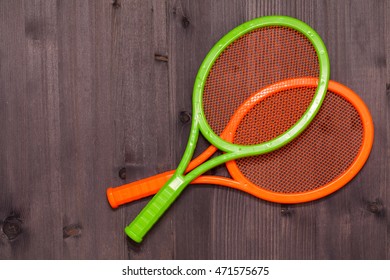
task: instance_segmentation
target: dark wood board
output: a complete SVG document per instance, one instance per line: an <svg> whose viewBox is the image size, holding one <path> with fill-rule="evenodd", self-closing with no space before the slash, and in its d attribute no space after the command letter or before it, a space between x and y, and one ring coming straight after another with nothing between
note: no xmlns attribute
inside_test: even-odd
<svg viewBox="0 0 390 280"><path fill-rule="evenodd" d="M3 0L0 6L0 259L390 259L390 225L387 208L390 202L390 162L390 68L387 62L390 58L390 1L336 0L257 1L155 0L42 1ZM375 126L374 146L366 165L348 185L334 194L317 201L299 205L282 205L263 201L241 192L213 186L189 186L139 246L130 242L122 230L147 203L147 198L113 210L109 207L105 195L106 188L141 179L177 167L185 148L190 128L192 86L200 64L214 43L235 26L256 17L275 14L292 16L307 22L321 35L328 49L331 65L331 78L348 86L361 96L371 111ZM222 166L211 173L226 176L227 171ZM198 153L208 145L204 139L200 139Z"/></svg>

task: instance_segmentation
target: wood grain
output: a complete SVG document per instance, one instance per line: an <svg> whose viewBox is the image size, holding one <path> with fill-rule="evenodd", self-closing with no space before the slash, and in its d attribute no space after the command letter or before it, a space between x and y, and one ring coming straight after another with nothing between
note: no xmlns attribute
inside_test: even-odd
<svg viewBox="0 0 390 280"><path fill-rule="evenodd" d="M244 1L168 0L28 1L0 1L0 259L390 259L390 231L388 214L390 177L390 121L390 68L387 62L390 58L390 1L346 0ZM185 148L190 128L192 87L201 62L214 43L235 26L253 18L273 14L289 15L305 21L321 35L329 51L331 66L331 78L348 86L361 96L371 111L375 126L375 142L369 159L360 173L345 188L321 200L300 205L282 205L266 202L240 192L212 186L189 186L139 246L126 239L123 229L147 203L147 198L114 210L109 207L105 195L106 188L150 176L177 167ZM227 176L227 172L222 166L210 173ZM208 145L201 137L197 154Z"/></svg>
<svg viewBox="0 0 390 280"><path fill-rule="evenodd" d="M6 1L1 3L1 75L2 116L1 121L1 167L2 173L0 210L3 230L0 245L2 249L0 253L0 258L30 259L43 257L53 259L62 258L62 206L60 178L59 137L59 122L58 68L56 19L55 6L48 4L17 1ZM11 237L9 231L5 230L8 226L11 230ZM8 225L10 220L14 222L12 226Z"/></svg>
<svg viewBox="0 0 390 280"><path fill-rule="evenodd" d="M122 32L121 41L123 45L122 51L126 61L123 65L124 76L122 90L125 96L125 159L127 178L132 181L162 172L173 168L172 159L172 146L175 135L171 133L173 124L177 117L172 115L171 104L174 104L174 98L169 93L168 67L170 60L167 43L167 1L131 1L121 3L122 22L121 26ZM138 246L128 243L128 256L132 259L141 259L145 258L158 259L168 259L173 257L173 242L172 219L169 212L145 240L146 246ZM123 231L124 226L132 221L149 200L143 200L124 207L126 222L118 231ZM157 252L152 248L160 248Z"/></svg>

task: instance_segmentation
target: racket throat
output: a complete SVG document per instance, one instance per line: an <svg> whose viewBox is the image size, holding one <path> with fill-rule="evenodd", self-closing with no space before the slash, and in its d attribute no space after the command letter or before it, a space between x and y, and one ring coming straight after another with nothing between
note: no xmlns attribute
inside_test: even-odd
<svg viewBox="0 0 390 280"><path fill-rule="evenodd" d="M173 176L171 180L168 184L168 188L169 186L173 191L177 191L183 184L185 182L184 177L180 175L175 175L177 176Z"/></svg>

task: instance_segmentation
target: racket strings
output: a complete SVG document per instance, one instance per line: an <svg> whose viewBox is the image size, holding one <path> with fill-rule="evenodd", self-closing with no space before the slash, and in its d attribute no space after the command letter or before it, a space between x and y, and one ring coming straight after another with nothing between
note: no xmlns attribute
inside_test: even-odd
<svg viewBox="0 0 390 280"><path fill-rule="evenodd" d="M360 151L363 139L363 125L359 114L353 105L338 94L328 91L322 106L314 120L302 134L286 146L269 154L236 160L238 168L243 175L254 184L269 191L279 193L300 193L315 190L332 182L344 173L353 163ZM260 125L267 131L267 126ZM246 136L242 134L238 136L242 138Z"/></svg>
<svg viewBox="0 0 390 280"><path fill-rule="evenodd" d="M315 93L315 88L308 88L290 89L279 92L268 97L255 105L243 118L240 122L235 132L233 144L250 145L258 144L269 141L275 138L285 132L299 120L307 109L312 100Z"/></svg>
<svg viewBox="0 0 390 280"><path fill-rule="evenodd" d="M207 121L214 132L220 135L239 106L255 92L265 87L287 79L302 77L319 77L319 64L317 54L311 42L303 35L294 29L276 26L257 29L244 35L228 46L220 55L211 69L204 87L203 98L203 108Z"/></svg>

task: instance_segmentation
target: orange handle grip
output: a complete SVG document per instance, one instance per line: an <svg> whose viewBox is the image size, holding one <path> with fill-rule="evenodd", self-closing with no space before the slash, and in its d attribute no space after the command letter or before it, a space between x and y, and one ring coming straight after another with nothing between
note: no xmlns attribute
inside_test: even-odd
<svg viewBox="0 0 390 280"><path fill-rule="evenodd" d="M143 198L150 196L158 192L159 189L171 178L175 171L168 171L148 178L146 178L138 181L123 185L119 187L111 188L113 187L107 189L107 197L110 204L112 208L116 208L121 205L127 203Z"/></svg>
<svg viewBox="0 0 390 280"><path fill-rule="evenodd" d="M169 171L164 173L160 174L134 182L117 187L107 189L107 197L110 204L112 208L116 208L124 204L143 198L156 194L172 176L174 173L174 171ZM211 184L223 186L236 189L250 193L251 190L244 184L240 182L233 180L229 178L217 176L209 176L201 176L195 179L191 184Z"/></svg>

